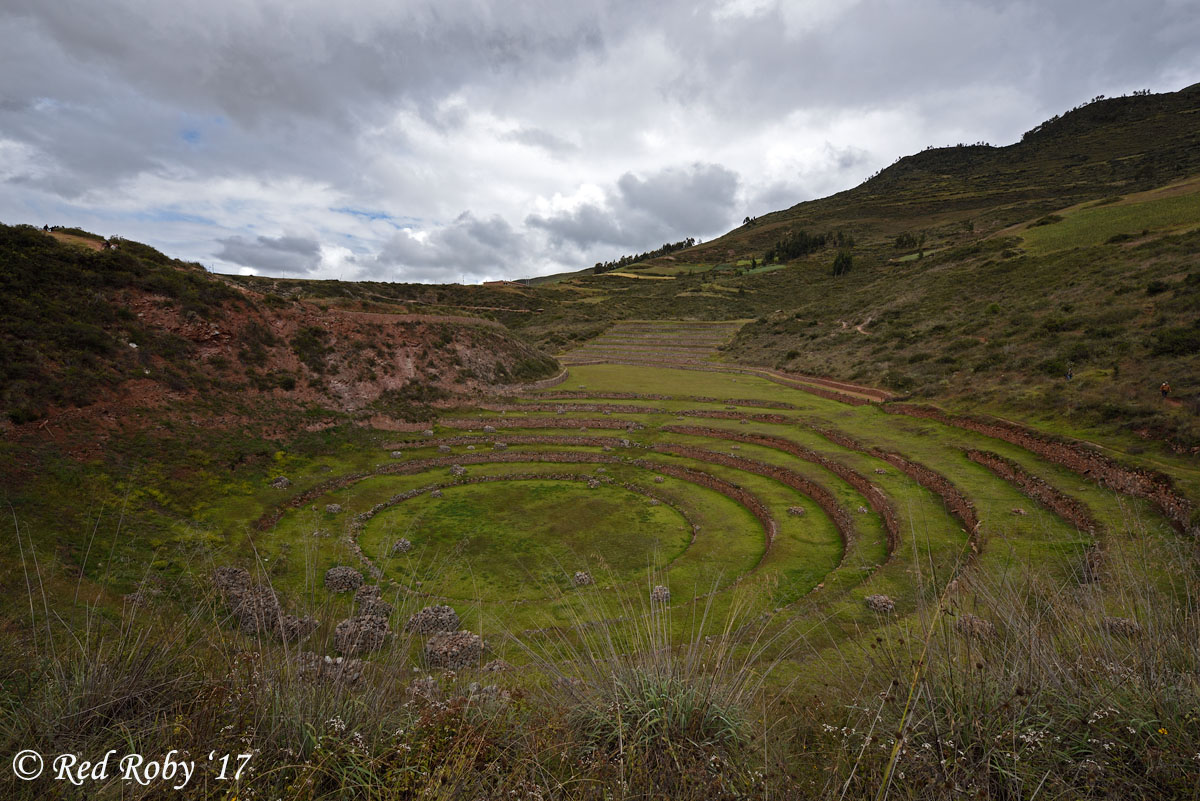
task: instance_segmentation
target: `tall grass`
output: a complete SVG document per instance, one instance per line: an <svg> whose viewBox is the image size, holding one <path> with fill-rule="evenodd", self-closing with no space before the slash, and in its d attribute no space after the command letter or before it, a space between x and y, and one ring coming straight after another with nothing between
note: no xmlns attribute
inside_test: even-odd
<svg viewBox="0 0 1200 801"><path fill-rule="evenodd" d="M0 798L176 798L553 799L888 798L955 799L1200 798L1200 612L1195 554L1183 545L1169 546L1133 529L1110 549L1102 581L1086 585L1023 565L995 575L972 568L952 593L923 592L924 607L897 620L883 615L875 631L848 632L841 646L800 658L805 642L780 620L750 616L756 588L739 585L721 618L713 620L712 596L669 608L642 592L575 607L577 618L561 629L536 634L494 633L512 641L513 671L424 672L417 643L401 635L373 657L361 683L316 681L298 671L292 646L239 633L204 583L176 588L192 610L182 616L144 609L118 617L93 609L60 609L42 599L43 565L28 564L33 617L0 642L0 736L7 756L25 748L97 758L110 749L153 756L178 749L201 761L197 777L181 792L110 781L77 788L60 781L15 782L4 763ZM254 755L239 783L218 783L203 762L209 752ZM969 613L992 622L994 631L969 637L958 623ZM301 648L332 654L325 628ZM691 615L690 636L679 636L680 615ZM335 608L310 610L326 620Z"/></svg>

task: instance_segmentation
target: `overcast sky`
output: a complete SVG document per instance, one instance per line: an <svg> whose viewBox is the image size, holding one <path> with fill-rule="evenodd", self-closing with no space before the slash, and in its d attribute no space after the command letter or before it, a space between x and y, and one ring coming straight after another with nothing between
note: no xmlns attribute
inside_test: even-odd
<svg viewBox="0 0 1200 801"><path fill-rule="evenodd" d="M1006 145L1044 119L1101 93L1175 90L1200 80L1200 0L828 0L684 2L489 2L366 0L0 0L0 222L71 225L136 239L218 271L319 278L467 282L575 269L693 235L707 240L756 215L854 186L893 159L931 145L980 141Z"/></svg>

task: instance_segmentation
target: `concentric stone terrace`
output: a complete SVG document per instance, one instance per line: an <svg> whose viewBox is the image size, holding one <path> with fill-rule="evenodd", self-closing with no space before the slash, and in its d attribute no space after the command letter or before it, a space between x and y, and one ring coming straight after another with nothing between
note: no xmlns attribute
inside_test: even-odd
<svg viewBox="0 0 1200 801"><path fill-rule="evenodd" d="M1033 562L1102 589L1108 556L1132 543L1110 535L1135 514L1145 527L1144 542L1172 543L1188 525L1191 506L1166 479L1031 431L894 404L851 385L793 385L791 378L650 365L576 363L564 384L518 396L490 399L416 426L411 436L378 435L376 448L322 472L318 463L297 462L286 490L263 486L266 509L251 534L257 551L274 562L272 585L285 597L313 594L312 576L350 566L383 592L359 599L370 615L349 608L347 569L332 571L328 602L347 605L337 649L348 656L437 630L482 633L490 653L485 656L472 643L464 663L499 657L520 662L512 637L554 636L645 611L668 616L671 632L692 637L700 617L716 628L734 608L775 625L820 620L807 634L816 651L903 621L924 601L959 597L975 576ZM694 362L704 361L736 326L697 324L668 333L662 326L629 323L610 332L596 358L617 350L647 357L685 349ZM957 628L964 638L986 637L998 624L978 609ZM445 625L404 628L404 621L423 608L447 608Z"/></svg>

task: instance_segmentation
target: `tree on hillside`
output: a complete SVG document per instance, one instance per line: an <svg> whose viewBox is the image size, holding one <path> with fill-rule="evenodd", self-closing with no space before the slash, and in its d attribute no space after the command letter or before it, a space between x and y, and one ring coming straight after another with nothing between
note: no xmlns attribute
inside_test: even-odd
<svg viewBox="0 0 1200 801"><path fill-rule="evenodd" d="M849 272L852 267L853 261L852 255L847 250L840 250L835 258L832 268L832 275L839 276Z"/></svg>

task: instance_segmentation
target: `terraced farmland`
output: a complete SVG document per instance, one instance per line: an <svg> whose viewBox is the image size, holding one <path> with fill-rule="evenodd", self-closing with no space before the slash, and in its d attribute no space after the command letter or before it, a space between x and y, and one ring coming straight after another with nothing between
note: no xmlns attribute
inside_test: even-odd
<svg viewBox="0 0 1200 801"><path fill-rule="evenodd" d="M111 681L114 697L181 686L152 709L154 744L226 743L256 709L266 754L285 779L264 773L255 786L295 786L308 778L335 795L370 752L369 781L388 789L409 774L420 789L435 758L462 783L506 791L461 795L456 784L439 797L518 797L534 772L562 798L745 798L768 785L772 797L872 798L893 773L970 789L1002 771L1011 786L1034 786L1058 765L1056 798L1096 785L1078 766L1104 762L1114 788L1151 786L1162 798L1194 785L1196 682L1196 514L1200 469L1186 457L1115 450L1049 437L1023 425L888 401L868 388L710 362L572 364L566 376L510 395L437 401L430 419L317 431L218 488L200 481L185 510L164 523L163 493L117 485L132 500L113 531L98 523L79 549L59 548L87 568L47 571L47 549L26 563L49 590L44 605L65 619L103 613L108 637L80 641L59 660L84 682ZM21 708L12 739L69 716L41 697ZM624 732L661 714L675 722L648 725L623 767L610 767L625 746ZM1153 775L1130 774L1149 744L1163 748ZM104 661L115 638L128 656L109 675ZM666 748L682 762L666 770L653 760ZM1044 750L1042 732L1062 732L1057 751ZM581 775L601 793L567 790ZM128 635L153 629L163 634L127 645ZM22 532L48 524L23 512ZM70 492L96 493L95 481L79 481ZM433 747L464 750L430 757Z"/></svg>
<svg viewBox="0 0 1200 801"><path fill-rule="evenodd" d="M452 605L470 629L483 632L494 655L518 663L536 637L624 619L650 604L650 587L667 587L669 631L678 642L719 633L734 615L776 631L805 629L806 658L790 660L784 671L808 676L849 643L861 644L945 596L957 613L987 615L986 602L970 593L975 578L1024 571L1032 565L1063 582L1102 588L1108 565L1144 565L1146 582L1157 581L1147 551L1169 552L1186 542L1200 470L1176 472L1176 481L1120 464L1089 448L1056 442L1024 429L944 418L924 409L849 403L760 376L641 365L574 365L566 383L447 414L406 438L381 443L375 458L340 475L297 468L294 488L268 504L239 549L276 564L272 584L286 597L320 599L314 578L339 565L353 567L397 603L395 628L419 606ZM1079 614L1136 618L1144 612L1134 599L1081 596Z"/></svg>
<svg viewBox="0 0 1200 801"><path fill-rule="evenodd" d="M619 321L601 335L574 350L558 356L561 363L569 365L605 364L666 367L761 376L769 380L826 397L851 403L877 402L887 400L890 396L887 392L842 381L716 361L721 346L732 340L745 321L704 322L660 321Z"/></svg>
<svg viewBox="0 0 1200 801"><path fill-rule="evenodd" d="M711 322L655 321L623 321L615 324L600 336L587 342L582 346L562 356L562 362L575 364L602 361L615 361L619 363L700 363L710 361L717 355L719 347L731 341L745 321Z"/></svg>

